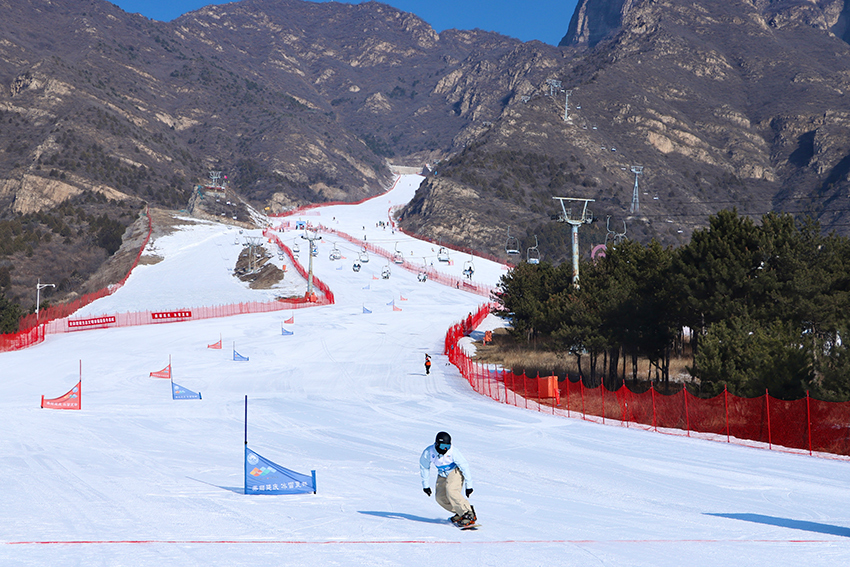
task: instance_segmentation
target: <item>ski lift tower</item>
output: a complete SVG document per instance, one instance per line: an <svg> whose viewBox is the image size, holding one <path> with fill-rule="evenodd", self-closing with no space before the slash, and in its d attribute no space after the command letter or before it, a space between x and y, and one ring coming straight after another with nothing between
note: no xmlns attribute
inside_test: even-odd
<svg viewBox="0 0 850 567"><path fill-rule="evenodd" d="M554 96L554 92L561 90L562 83L560 80L552 79L547 79L546 83L549 85L549 95L550 97Z"/></svg>
<svg viewBox="0 0 850 567"><path fill-rule="evenodd" d="M569 105L568 103L570 94L572 93L572 90L563 90L561 91L565 93L565 110L563 118L564 122L571 122L571 120L568 115Z"/></svg>
<svg viewBox="0 0 850 567"><path fill-rule="evenodd" d="M305 230L305 234L301 235L301 238L309 241L309 248L310 252L309 256L308 273L308 277L307 296L311 296L313 293L313 256L312 252L315 245L314 242L322 239L315 231L312 236Z"/></svg>
<svg viewBox="0 0 850 567"><path fill-rule="evenodd" d="M249 249L249 264L248 262L249 269L248 273L252 274L257 272L256 249L257 247L261 246L262 237L258 236L244 236L245 244Z"/></svg>
<svg viewBox="0 0 850 567"><path fill-rule="evenodd" d="M588 202L595 202L595 199L576 198L566 197L552 197L560 201L562 212L556 220L570 225L572 230L572 261L573 269L572 282L578 289L579 285L579 259L578 228L583 224L588 224L593 221L593 217L592 212L587 209ZM576 205L574 213L573 207L567 208L564 201L568 201Z"/></svg>
<svg viewBox="0 0 850 567"><path fill-rule="evenodd" d="M211 187L221 187L220 181L221 177L221 171L209 171L209 176L211 180Z"/></svg>
<svg viewBox="0 0 850 567"><path fill-rule="evenodd" d="M631 172L635 174L635 179L633 192L633 196L630 213L632 214L639 214L639 198L638 177L642 174L643 166L631 166L630 168Z"/></svg>

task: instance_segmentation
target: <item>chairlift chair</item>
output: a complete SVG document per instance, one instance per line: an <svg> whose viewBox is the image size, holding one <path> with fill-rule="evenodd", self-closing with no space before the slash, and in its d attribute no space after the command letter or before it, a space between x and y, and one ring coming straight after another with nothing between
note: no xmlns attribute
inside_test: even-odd
<svg viewBox="0 0 850 567"><path fill-rule="evenodd" d="M361 264L359 261L355 260L352 266L352 270L355 272L359 272L361 269Z"/></svg>
<svg viewBox="0 0 850 567"><path fill-rule="evenodd" d="M368 263L369 261L369 256L367 251L365 248L359 253L358 257L360 262L363 263Z"/></svg>
<svg viewBox="0 0 850 567"><path fill-rule="evenodd" d="M393 262L396 264L402 264L404 263L404 259L403 254L399 251L397 247L397 243L396 242L395 250L393 254Z"/></svg>
<svg viewBox="0 0 850 567"><path fill-rule="evenodd" d="M474 258L470 254L470 259L464 262L463 271L462 270L463 275L471 280L474 273L474 266L472 258Z"/></svg>
<svg viewBox="0 0 850 567"><path fill-rule="evenodd" d="M382 279L389 279L391 274L391 270L389 265L383 267L381 275Z"/></svg>
<svg viewBox="0 0 850 567"><path fill-rule="evenodd" d="M419 272L417 275L417 278L419 282L426 282L427 280L427 270L426 272L427 261L424 257L423 259L423 267Z"/></svg>
<svg viewBox="0 0 850 567"><path fill-rule="evenodd" d="M333 261L341 259L341 253L337 247L335 243L334 246L332 250L331 250L329 254L329 258L332 262Z"/></svg>
<svg viewBox="0 0 850 567"><path fill-rule="evenodd" d="M510 236L510 229L508 226L508 235L505 247L506 253L509 255L520 255L519 243L518 238Z"/></svg>
<svg viewBox="0 0 850 567"><path fill-rule="evenodd" d="M446 248L441 246L439 249L438 253L437 258L439 262L449 262L450 260L449 254L447 249Z"/></svg>
<svg viewBox="0 0 850 567"><path fill-rule="evenodd" d="M532 264L539 264L540 260L540 253L538 247L539 243L536 234L535 237L535 246L527 248L527 263Z"/></svg>
<svg viewBox="0 0 850 567"><path fill-rule="evenodd" d="M299 254L300 252L300 248L297 242L296 241L293 245L292 250L294 254Z"/></svg>

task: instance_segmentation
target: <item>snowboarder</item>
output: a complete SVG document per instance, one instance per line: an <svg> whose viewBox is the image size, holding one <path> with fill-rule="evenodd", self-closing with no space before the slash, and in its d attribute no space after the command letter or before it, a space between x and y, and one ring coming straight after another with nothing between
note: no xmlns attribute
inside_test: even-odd
<svg viewBox="0 0 850 567"><path fill-rule="evenodd" d="M425 365L426 375L430 374L431 362L430 356L427 354L425 354Z"/></svg>
<svg viewBox="0 0 850 567"><path fill-rule="evenodd" d="M433 463L437 470L436 489L435 497L439 505L455 514L449 519L459 527L472 526L477 519L474 509L467 499L473 492L471 474L469 464L458 449L452 447L450 435L446 432L441 431L436 436L434 444L426 447L420 457L420 474L422 482L423 492L430 497L432 493L430 486L430 467ZM464 482L466 487L464 491Z"/></svg>

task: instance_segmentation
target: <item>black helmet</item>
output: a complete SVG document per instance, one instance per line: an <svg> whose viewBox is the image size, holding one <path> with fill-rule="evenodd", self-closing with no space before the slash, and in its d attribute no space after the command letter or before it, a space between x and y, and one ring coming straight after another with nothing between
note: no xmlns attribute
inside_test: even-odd
<svg viewBox="0 0 850 567"><path fill-rule="evenodd" d="M451 445L451 436L446 432L440 431L436 436L434 446L436 451L441 455L447 452Z"/></svg>

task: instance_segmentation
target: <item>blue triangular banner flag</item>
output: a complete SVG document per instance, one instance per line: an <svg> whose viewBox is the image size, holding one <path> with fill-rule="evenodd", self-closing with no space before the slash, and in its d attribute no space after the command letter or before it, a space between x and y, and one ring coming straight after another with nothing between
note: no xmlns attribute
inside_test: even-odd
<svg viewBox="0 0 850 567"><path fill-rule="evenodd" d="M372 312L372 311L368 309L364 306L363 307L363 313L366 314L371 314Z"/></svg>
<svg viewBox="0 0 850 567"><path fill-rule="evenodd" d="M172 381L172 396L173 400L186 399L201 399L201 393L197 391L197 393L182 387Z"/></svg>
<svg viewBox="0 0 850 567"><path fill-rule="evenodd" d="M315 471L311 471L311 475L306 475L284 468L261 456L250 449L246 445L244 459L244 474L245 478L244 489L244 494L297 494L316 493L316 480Z"/></svg>
<svg viewBox="0 0 850 567"><path fill-rule="evenodd" d="M294 335L294 332L287 330L286 329L282 327L281 329L282 335L287 336Z"/></svg>
<svg viewBox="0 0 850 567"><path fill-rule="evenodd" d="M337 270L342 270L343 268L343 266L339 266L339 267L335 269Z"/></svg>
<svg viewBox="0 0 850 567"><path fill-rule="evenodd" d="M392 300L385 305L394 305L394 299Z"/></svg>
<svg viewBox="0 0 850 567"><path fill-rule="evenodd" d="M249 357L243 356L233 349L233 360L236 361L249 361Z"/></svg>
<svg viewBox="0 0 850 567"><path fill-rule="evenodd" d="M368 290L370 289L370 284L369 283L361 289Z"/></svg>

